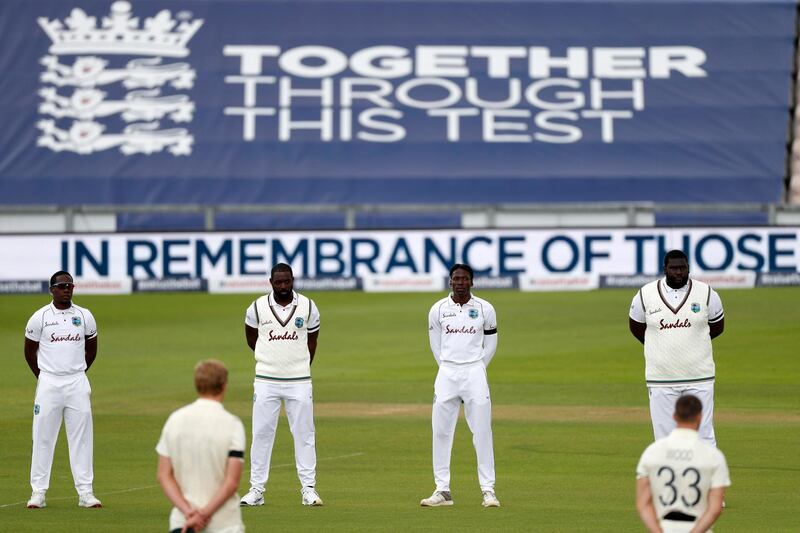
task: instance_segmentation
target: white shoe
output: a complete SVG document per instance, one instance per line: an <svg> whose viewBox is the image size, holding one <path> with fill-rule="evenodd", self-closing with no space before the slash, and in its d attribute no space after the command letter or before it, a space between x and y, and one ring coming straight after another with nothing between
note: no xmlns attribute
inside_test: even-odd
<svg viewBox="0 0 800 533"><path fill-rule="evenodd" d="M27 503L27 509L35 509L42 508L46 507L45 495L45 491L33 491L31 497Z"/></svg>
<svg viewBox="0 0 800 533"><path fill-rule="evenodd" d="M308 506L322 506L323 502L315 489L310 487L305 487L302 493L302 504Z"/></svg>
<svg viewBox="0 0 800 533"><path fill-rule="evenodd" d="M251 488L245 496L241 498L240 503L241 506L260 506L264 505L264 499L263 492L255 488Z"/></svg>
<svg viewBox="0 0 800 533"><path fill-rule="evenodd" d="M500 503L496 496L494 491L490 490L484 490L483 493L483 501L482 503L483 507L500 507Z"/></svg>
<svg viewBox="0 0 800 533"><path fill-rule="evenodd" d="M421 499L420 505L424 507L443 506L452 506L454 503L452 499L450 491L440 491L436 490L429 498Z"/></svg>
<svg viewBox="0 0 800 533"><path fill-rule="evenodd" d="M102 508L101 502L91 492L80 494L78 506L86 508Z"/></svg>

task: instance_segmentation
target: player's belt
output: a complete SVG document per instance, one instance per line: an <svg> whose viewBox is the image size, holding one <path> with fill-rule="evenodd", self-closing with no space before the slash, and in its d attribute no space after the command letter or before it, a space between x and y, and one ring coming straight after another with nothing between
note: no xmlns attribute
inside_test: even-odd
<svg viewBox="0 0 800 533"><path fill-rule="evenodd" d="M682 512L676 511L672 511L663 516L663 520L679 521L686 522L694 522L696 519L696 517Z"/></svg>

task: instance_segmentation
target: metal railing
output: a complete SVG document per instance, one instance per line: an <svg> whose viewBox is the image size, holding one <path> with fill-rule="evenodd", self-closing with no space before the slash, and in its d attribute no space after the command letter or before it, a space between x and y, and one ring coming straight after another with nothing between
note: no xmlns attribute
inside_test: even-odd
<svg viewBox="0 0 800 533"><path fill-rule="evenodd" d="M489 204L467 203L441 204L362 204L352 205L330 204L224 205L174 204L144 205L77 205L73 206L27 205L1 206L0 211L1 215L62 215L64 232L76 232L76 218L80 216L132 214L199 214L203 216L203 229L209 231L218 230L217 217L222 214L340 214L343 218L342 230L358 229L358 216L364 214L432 214L453 213L461 216L478 215L483 217L479 226L486 228L504 227L501 220L504 215L518 215L516 219L546 215L581 215L585 221L586 215L598 217L598 226L610 224L604 221L612 214L616 217L611 225L623 227L652 227L654 214L661 213L704 214L713 213L744 214L763 214L770 225L800 224L800 205L751 203L721 204L697 204L640 202L636 203L519 203ZM27 233L23 228L17 228L14 233ZM530 227L534 227L538 224L531 219Z"/></svg>

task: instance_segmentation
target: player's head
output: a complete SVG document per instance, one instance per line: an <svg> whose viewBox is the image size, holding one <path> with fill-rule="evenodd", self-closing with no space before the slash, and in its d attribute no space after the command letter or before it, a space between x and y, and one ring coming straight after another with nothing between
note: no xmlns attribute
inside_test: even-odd
<svg viewBox="0 0 800 533"><path fill-rule="evenodd" d="M279 263L272 267L271 274L270 283L277 298L283 301L290 297L293 290L293 273L290 265L283 263Z"/></svg>
<svg viewBox="0 0 800 533"><path fill-rule="evenodd" d="M473 284L473 270L469 265L462 263L456 263L451 267L449 272L450 284L454 294L458 296L468 295Z"/></svg>
<svg viewBox="0 0 800 533"><path fill-rule="evenodd" d="M50 279L50 291L53 296L53 302L57 304L70 306L74 288L74 281L72 276L66 271L60 270L53 274Z"/></svg>
<svg viewBox="0 0 800 533"><path fill-rule="evenodd" d="M673 417L679 427L689 427L695 429L699 428L700 423L702 416L702 403L696 396L688 394L679 397L676 403Z"/></svg>
<svg viewBox="0 0 800 533"><path fill-rule="evenodd" d="M664 255L664 273L666 277L667 284L673 288L679 288L686 284L688 280L689 270L688 257L682 250L671 250Z"/></svg>
<svg viewBox="0 0 800 533"><path fill-rule="evenodd" d="M225 391L228 377L228 370L222 362L212 359L198 362L194 370L194 383L199 396L219 396Z"/></svg>

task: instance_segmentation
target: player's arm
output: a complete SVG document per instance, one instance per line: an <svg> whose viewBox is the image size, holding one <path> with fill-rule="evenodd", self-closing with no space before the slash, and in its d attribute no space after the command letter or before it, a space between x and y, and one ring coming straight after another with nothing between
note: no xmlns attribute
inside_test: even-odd
<svg viewBox="0 0 800 533"><path fill-rule="evenodd" d="M629 328L634 337L644 344L645 338L646 324L637 321L629 317Z"/></svg>
<svg viewBox="0 0 800 533"><path fill-rule="evenodd" d="M310 364L313 363L314 358L319 334L319 330L309 334L308 332L307 339L307 344L310 356Z"/></svg>
<svg viewBox="0 0 800 533"><path fill-rule="evenodd" d="M482 360L485 367L487 367L495 354L498 345L497 322L495 310L491 307L488 307L485 317L484 327L483 350Z"/></svg>
<svg viewBox="0 0 800 533"><path fill-rule="evenodd" d="M691 533L702 533L707 531L715 522L722 512L722 504L724 497L725 487L711 488L708 494L707 508L705 513L697 519L694 526L691 530Z"/></svg>
<svg viewBox="0 0 800 533"><path fill-rule="evenodd" d="M93 315L90 311L86 310L84 314L85 353L86 371L90 368L95 360L97 355L98 345L97 337L98 333L96 321Z"/></svg>
<svg viewBox="0 0 800 533"><path fill-rule="evenodd" d="M98 346L97 335L92 337L85 340L85 359L88 372L88 370L96 359Z"/></svg>
<svg viewBox="0 0 800 533"><path fill-rule="evenodd" d="M309 305L310 305L307 325L308 329L307 338L307 345L310 356L310 364L313 362L317 346L320 328L320 314L313 300L310 300Z"/></svg>
<svg viewBox="0 0 800 533"><path fill-rule="evenodd" d="M438 307L433 307L429 313L429 342L431 351L438 366L441 362L441 324L439 321Z"/></svg>
<svg viewBox="0 0 800 533"><path fill-rule="evenodd" d="M246 324L245 325L245 333L247 344L251 350L255 351L256 344L258 337L258 329L252 327Z"/></svg>
<svg viewBox="0 0 800 533"><path fill-rule="evenodd" d="M724 329L724 317L716 322L709 323L710 333L710 338L713 339L717 337L723 333Z"/></svg>
<svg viewBox="0 0 800 533"><path fill-rule="evenodd" d="M638 339L643 345L645 341L646 317L644 307L641 295L641 290L634 297L631 303L629 318L629 328L634 337Z"/></svg>
<svg viewBox="0 0 800 533"><path fill-rule="evenodd" d="M168 456L159 455L159 461L157 469L157 479L164 493L176 508L187 518L196 511L185 498L182 491L175 478L171 460Z"/></svg>
<svg viewBox="0 0 800 533"><path fill-rule="evenodd" d="M658 520L652 500L652 496L649 479L646 477L639 477L636 483L636 507L641 520L647 528L650 533L661 533L662 530L659 524Z"/></svg>
<svg viewBox="0 0 800 533"><path fill-rule="evenodd" d="M709 318L710 338L713 339L722 334L724 330L724 312L721 300L717 292L710 288L708 307Z"/></svg>
<svg viewBox="0 0 800 533"><path fill-rule="evenodd" d="M34 375L34 376L38 378L40 371L38 364L38 359L37 355L39 346L39 342L32 340L25 336L24 352L25 358L27 363Z"/></svg>
<svg viewBox="0 0 800 533"><path fill-rule="evenodd" d="M243 466L243 462L240 456L232 457L229 457L226 465L225 476L222 483L215 494L204 507L198 509L196 514L187 520L185 527L192 527L198 530L204 529L214 514L236 491L239 485Z"/></svg>
<svg viewBox="0 0 800 533"><path fill-rule="evenodd" d="M260 320L258 316L258 312L255 300L246 310L245 319L245 336L247 344L251 350L255 351L255 349L258 337L258 327Z"/></svg>

